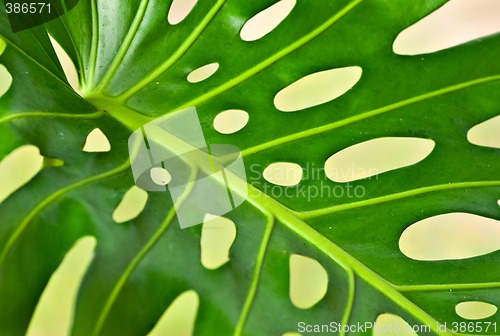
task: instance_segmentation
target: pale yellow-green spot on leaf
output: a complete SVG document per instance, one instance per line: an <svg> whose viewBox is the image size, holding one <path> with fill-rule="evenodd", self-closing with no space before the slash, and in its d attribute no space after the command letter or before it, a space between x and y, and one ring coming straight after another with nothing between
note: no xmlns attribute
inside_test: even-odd
<svg viewBox="0 0 500 336"><path fill-rule="evenodd" d="M85 152L107 152L111 150L111 146L109 141L105 134L98 128L93 129L87 137L84 145L82 150Z"/></svg>
<svg viewBox="0 0 500 336"><path fill-rule="evenodd" d="M237 132L243 128L248 122L249 116L247 112L242 110L236 110L227 110L220 113L215 117L213 124L214 128L219 132L223 134L231 134Z"/></svg>
<svg viewBox="0 0 500 336"><path fill-rule="evenodd" d="M155 326L147 336L162 336L166 335L185 336L192 336L193 334L195 322L199 305L199 296L195 291L190 290L183 293L176 298L166 310Z"/></svg>
<svg viewBox="0 0 500 336"><path fill-rule="evenodd" d="M42 167L43 158L40 154L38 147L31 145L25 145L16 149L4 158L0 163L0 203L31 180L35 176L36 176Z"/></svg>
<svg viewBox="0 0 500 336"><path fill-rule="evenodd" d="M78 76L76 68L73 62L69 56L66 52L54 38L49 34L49 38L52 45L62 67L65 75L69 83L75 92L77 92L81 97L82 93L80 89L79 86Z"/></svg>
<svg viewBox="0 0 500 336"><path fill-rule="evenodd" d="M310 308L320 301L326 294L328 286L328 274L322 265L314 259L296 254L290 255L290 289L289 293L292 304L299 308L304 309Z"/></svg>
<svg viewBox="0 0 500 336"><path fill-rule="evenodd" d="M212 76L218 69L220 64L216 63L211 63L206 65L205 65L198 68L192 71L187 77L188 82L193 83L197 83L205 80Z"/></svg>
<svg viewBox="0 0 500 336"><path fill-rule="evenodd" d="M200 244L201 246L201 262L204 267L212 270L220 267L229 261L229 255L230 249L236 237L236 227L233 221L227 218L206 214L203 224Z"/></svg>
<svg viewBox="0 0 500 336"><path fill-rule="evenodd" d="M197 2L197 0L173 0L167 16L167 20L171 25L175 25L179 23L185 19L193 9Z"/></svg>
<svg viewBox="0 0 500 336"><path fill-rule="evenodd" d="M393 50L396 54L403 55L415 55L431 53L463 44L473 40L500 32L500 1L496 0L453 0L448 2L438 9L402 31L395 40L393 46Z"/></svg>
<svg viewBox="0 0 500 336"><path fill-rule="evenodd" d="M337 182L349 182L374 176L385 172L415 164L426 158L433 151L435 144L433 140L407 137L386 137L366 141L341 150L332 155L325 163L325 173L330 180Z"/></svg>
<svg viewBox="0 0 500 336"><path fill-rule="evenodd" d="M85 274L93 258L96 244L96 238L87 236L79 239L67 253L60 265L51 277L40 298L33 315L26 336L41 336L45 335L56 336L65 336L70 334L73 318L74 309L80 285Z"/></svg>
<svg viewBox="0 0 500 336"><path fill-rule="evenodd" d="M472 320L479 320L487 318L492 316L497 313L498 309L495 305L489 303L478 301L469 301L465 302L462 302L456 305L455 310L457 314L461 317L465 319Z"/></svg>
<svg viewBox="0 0 500 336"><path fill-rule="evenodd" d="M399 243L400 250L409 258L417 260L431 261L452 260L471 258L491 253L500 249L500 221L472 214L464 213L448 213L427 218L417 222L406 228L401 235Z"/></svg>
<svg viewBox="0 0 500 336"><path fill-rule="evenodd" d="M393 314L385 313L378 316L375 322L374 328L372 328L373 332L373 336L419 336L408 323L400 317Z"/></svg>
<svg viewBox="0 0 500 336"><path fill-rule="evenodd" d="M241 39L245 41L254 41L259 39L270 33L272 31L288 16L296 4L296 0L281 0L260 12L248 20L241 29L240 34Z"/></svg>
<svg viewBox="0 0 500 336"><path fill-rule="evenodd" d="M13 80L13 79L10 73L7 69L3 64L0 64L0 97L2 97L10 88L12 84Z"/></svg>
<svg viewBox="0 0 500 336"><path fill-rule="evenodd" d="M318 72L303 77L292 83L277 93L274 99L275 107L281 111L286 112L292 112L301 110L329 102L341 96L351 89L361 78L362 70L359 66L352 66L348 67L331 69Z"/></svg>
<svg viewBox="0 0 500 336"><path fill-rule="evenodd" d="M146 204L148 197L148 193L136 186L132 186L125 194L117 207L113 213L112 217L115 222L119 223L123 223L131 220L137 217L143 210Z"/></svg>
<svg viewBox="0 0 500 336"><path fill-rule="evenodd" d="M496 148L500 148L500 115L483 122L473 127L469 130L467 134L467 138L469 142L476 145L481 146Z"/></svg>
<svg viewBox="0 0 500 336"><path fill-rule="evenodd" d="M172 177L170 173L165 169L160 167L152 167L150 171L150 176L153 182L158 185L166 185L171 181Z"/></svg>
<svg viewBox="0 0 500 336"><path fill-rule="evenodd" d="M266 167L263 173L263 177L269 182L277 185L284 186L290 186L297 185L301 180L303 171L300 165L295 163L285 162L276 162L278 163L273 163Z"/></svg>

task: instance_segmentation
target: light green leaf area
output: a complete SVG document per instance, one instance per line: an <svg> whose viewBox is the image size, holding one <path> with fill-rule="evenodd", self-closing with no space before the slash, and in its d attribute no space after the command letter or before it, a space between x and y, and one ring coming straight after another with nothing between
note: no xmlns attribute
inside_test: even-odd
<svg viewBox="0 0 500 336"><path fill-rule="evenodd" d="M292 11L276 28L257 41L243 41L239 35L244 23L275 1L200 0L184 20L172 26L166 18L172 1L146 0L81 0L73 10L43 26L13 34L2 6L0 16L0 50L6 42L0 61L13 78L9 89L0 98L0 159L26 143L36 145L44 157L62 160L65 164L45 165L38 175L0 204L0 335L24 335L46 284L68 250L83 236L96 236L95 256L80 286L71 335L147 335L176 297L190 289L199 295L199 307L194 328L194 335L278 335L297 331L298 323L327 324L331 321L347 324L374 322L383 312L399 316L411 325L429 325L432 331L419 334L449 335L453 332L438 330L438 323L467 322L455 313L455 306L462 301L484 301L500 307L500 251L458 260L418 261L406 257L397 246L402 232L413 223L442 213L463 212L500 220L500 163L498 149L474 145L467 141L468 129L499 114L500 38L498 34L426 55L402 56L394 53L391 46L399 33L442 5L445 1L374 0L298 1ZM156 118L195 105L208 143L229 143L240 147L247 170L249 198L226 216L236 224L237 234L226 264L214 270L203 267L200 258L201 225L180 230L169 193L150 192L144 210L137 218L117 225L111 216L125 194L134 184L128 158L127 140L133 130ZM331 155L353 145L381 137L410 137L434 140L435 145L430 155L416 164L351 182L352 188L363 187L364 197L314 197L299 190L344 187L345 183L331 182L322 171L319 176L304 176L297 186L281 187L269 183L260 175L270 163L288 162L321 168ZM283 113L272 102L278 91L314 72L353 66L362 68L361 79L339 98L295 112ZM293 253L314 259L327 271L328 283L326 295L309 309L295 308L289 296L290 257ZM227 109L245 110L249 116L248 124L235 134L220 134L212 127L215 116ZM60 43L77 67L83 99L68 84L46 31ZM81 150L87 136L95 127L103 131L112 146L109 152L90 153ZM191 83L185 79L195 69L217 61L219 69L205 81ZM499 313L480 321L500 323ZM371 330L339 334L372 335Z"/></svg>

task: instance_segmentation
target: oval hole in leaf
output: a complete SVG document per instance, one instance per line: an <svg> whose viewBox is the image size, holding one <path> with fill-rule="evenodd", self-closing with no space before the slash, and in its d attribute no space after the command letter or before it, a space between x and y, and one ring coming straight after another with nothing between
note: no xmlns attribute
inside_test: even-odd
<svg viewBox="0 0 500 336"><path fill-rule="evenodd" d="M4 65L0 64L0 97L2 97L10 88L12 84L13 79L11 75Z"/></svg>
<svg viewBox="0 0 500 336"><path fill-rule="evenodd" d="M217 71L219 67L219 63L211 63L206 65L205 65L194 70L190 73L187 77L188 82L193 83L197 83L205 80L210 77Z"/></svg>
<svg viewBox="0 0 500 336"><path fill-rule="evenodd" d="M185 19L193 9L197 2L197 0L173 0L167 16L168 21L171 25L175 25L179 23Z"/></svg>
<svg viewBox="0 0 500 336"><path fill-rule="evenodd" d="M195 291L189 290L178 296L167 309L154 327L147 336L162 336L166 335L187 336L192 336L193 334L199 303L199 296Z"/></svg>
<svg viewBox="0 0 500 336"><path fill-rule="evenodd" d="M416 138L396 137L387 137L367 141L351 146L332 155L325 163L325 174L331 180L337 182L348 182L370 177L385 172L416 164L426 158L432 151L435 144L432 140Z"/></svg>
<svg viewBox="0 0 500 336"><path fill-rule="evenodd" d="M306 76L289 85L277 93L274 99L274 104L277 109L284 112L291 112L301 110L328 102L342 95L348 91L361 79L362 69L356 65L350 67L332 69L314 73Z"/></svg>
<svg viewBox="0 0 500 336"><path fill-rule="evenodd" d="M298 308L305 309L310 308L320 301L326 294L328 285L328 276L326 271L322 265L317 261L311 258L295 254L290 256L290 289L289 293L292 304Z"/></svg>
<svg viewBox="0 0 500 336"><path fill-rule="evenodd" d="M241 39L245 41L254 41L263 37L275 29L290 13L296 4L296 0L281 0L252 17L245 23L240 32Z"/></svg>
<svg viewBox="0 0 500 336"><path fill-rule="evenodd" d="M158 185L166 185L170 182L172 178L170 173L165 169L160 167L153 167L150 171L150 176L153 182Z"/></svg>
<svg viewBox="0 0 500 336"><path fill-rule="evenodd" d="M416 23L399 33L394 42L393 46L393 50L396 54L403 55L414 55L430 53L460 45L473 40L496 33L500 31L500 2L497 0L452 0Z"/></svg>
<svg viewBox="0 0 500 336"><path fill-rule="evenodd" d="M129 221L137 217L143 210L147 202L148 197L148 193L136 186L132 186L125 194L117 207L113 213L112 218L117 223L121 223Z"/></svg>
<svg viewBox="0 0 500 336"><path fill-rule="evenodd" d="M236 132L240 130L248 123L249 117L248 112L241 110L227 110L218 114L214 119L213 125L215 129L219 132L223 134L231 134Z"/></svg>
<svg viewBox="0 0 500 336"><path fill-rule="evenodd" d="M236 238L236 226L233 221L227 218L207 214L204 219L202 230L200 243L201 249L201 262L204 267L211 270L216 269L220 267L229 261L229 255L230 249Z"/></svg>
<svg viewBox="0 0 500 336"><path fill-rule="evenodd" d="M301 181L303 172L301 166L295 163L285 162L276 162L278 163L273 163L266 167L263 173L263 177L269 182L277 185L284 186L290 186L297 185Z"/></svg>
<svg viewBox="0 0 500 336"><path fill-rule="evenodd" d="M399 247L403 254L412 259L428 261L449 260L462 259L475 257L487 254L500 249L500 221L476 215L465 213L449 213L431 217L417 222L406 228L402 234L399 241Z"/></svg>
<svg viewBox="0 0 500 336"><path fill-rule="evenodd" d="M487 318L493 316L498 310L496 306L492 304L484 302L478 301L470 301L466 302L462 302L456 305L455 310L457 314L461 317L465 319L472 320L478 320Z"/></svg>
<svg viewBox="0 0 500 336"><path fill-rule="evenodd" d="M407 322L400 317L393 314L385 313L378 316L375 322L378 327L373 329L373 336L418 336L418 335Z"/></svg>
<svg viewBox="0 0 500 336"><path fill-rule="evenodd" d="M95 237L87 236L79 239L67 253L61 263L51 277L40 298L33 315L26 336L42 335L63 336L69 335L71 330L73 318L74 308L81 282L93 258L96 245L96 241Z"/></svg>
<svg viewBox="0 0 500 336"><path fill-rule="evenodd" d="M4 158L0 163L0 202L4 201L4 200L27 183L41 170L43 161L43 156L41 156L38 147L31 145L25 145L16 149Z"/></svg>
<svg viewBox="0 0 500 336"><path fill-rule="evenodd" d="M77 92L82 97L82 93L79 87L78 77L76 68L74 64L69 56L66 52L54 38L49 34L48 35L51 43L55 51L61 65L63 69L65 75L69 83L75 92Z"/></svg>
<svg viewBox="0 0 500 336"><path fill-rule="evenodd" d="M82 150L86 152L108 152L112 149L109 141L105 134L98 128L93 129L87 137L84 145Z"/></svg>
<svg viewBox="0 0 500 336"><path fill-rule="evenodd" d="M500 148L500 115L495 117L481 123L473 127L468 131L467 136L468 141L473 144L487 147Z"/></svg>

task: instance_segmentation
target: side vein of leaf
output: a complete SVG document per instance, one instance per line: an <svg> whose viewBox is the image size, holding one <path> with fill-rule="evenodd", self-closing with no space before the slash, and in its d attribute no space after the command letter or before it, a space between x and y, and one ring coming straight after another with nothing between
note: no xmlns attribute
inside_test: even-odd
<svg viewBox="0 0 500 336"><path fill-rule="evenodd" d="M58 118L81 119L97 119L102 117L106 114L101 111L91 113L83 114L57 113L53 112L31 112L19 113L8 115L4 117L0 118L0 124L9 122L16 119L25 118Z"/></svg>
<svg viewBox="0 0 500 336"><path fill-rule="evenodd" d="M352 313L352 308L354 303L355 293L355 277L354 273L351 268L345 271L347 271L348 283L348 295L345 309L343 317L341 321L342 325L347 325L349 324L349 320ZM342 336L346 335L346 331L343 327L341 331L338 336Z"/></svg>
<svg viewBox="0 0 500 336"><path fill-rule="evenodd" d="M411 285L393 285L398 291L403 292L413 292L436 291L445 291L477 289L485 289L500 288L500 282L489 282L487 283L464 283L442 284L433 284Z"/></svg>
<svg viewBox="0 0 500 336"><path fill-rule="evenodd" d="M297 216L303 219L306 219L318 217L346 210L364 207L383 203L398 200L436 191L470 188L494 186L500 186L500 181L475 181L473 182L467 182L451 183L419 188L402 192L369 199L361 201L327 207L310 211L302 212L297 213Z"/></svg>
<svg viewBox="0 0 500 336"><path fill-rule="evenodd" d="M11 249L16 242L33 219L42 211L58 199L58 198L71 191L89 184L118 174L124 171L130 167L129 160L127 162L109 171L77 182L73 184L60 189L50 195L44 199L33 208L19 224L9 238L7 242L4 246L0 254L0 265L2 264Z"/></svg>
<svg viewBox="0 0 500 336"><path fill-rule="evenodd" d="M500 75L494 75L454 85L434 91L418 96L366 112L347 118L328 124L272 140L246 149L242 151L242 156L249 156L262 151L287 143L313 136L363 120L413 104L433 98L442 95L476 85L498 80L500 79Z"/></svg>
<svg viewBox="0 0 500 336"><path fill-rule="evenodd" d="M126 282L129 278L140 262L154 246L168 228L176 215L175 207L173 206L158 229L128 265L117 281L105 303L99 315L92 335L97 336L99 335L113 305ZM176 206L182 204L189 195L194 186L194 183L187 183L188 186L178 200ZM196 180L197 173L197 169L191 166L191 174L188 181L192 181Z"/></svg>
<svg viewBox="0 0 500 336"><path fill-rule="evenodd" d="M187 50L191 47L205 29L215 16L226 0L218 0L215 4L199 24L192 32L175 52L164 62L159 66L156 69L133 86L115 98L118 101L123 103L136 93L144 88L167 70L184 55Z"/></svg>
<svg viewBox="0 0 500 336"><path fill-rule="evenodd" d="M114 58L110 66L102 80L97 87L97 92L101 92L103 88L107 85L114 75L128 51L133 40L136 35L145 14L147 7L149 3L149 0L141 0L141 2L135 17L129 30L124 40L121 45L117 54Z"/></svg>
<svg viewBox="0 0 500 336"><path fill-rule="evenodd" d="M234 336L240 336L242 333L257 291L258 286L267 248L269 243L274 225L274 217L268 212L264 209L260 209L263 210L267 218L266 228L264 234L257 257L252 278L245 302L243 306L241 314L235 329Z"/></svg>
<svg viewBox="0 0 500 336"><path fill-rule="evenodd" d="M90 62L89 63L89 72L87 85L87 89L94 84L93 83L97 62L98 43L99 35L99 21L97 5L96 0L91 0L92 24L92 34L91 49L89 57Z"/></svg>
<svg viewBox="0 0 500 336"><path fill-rule="evenodd" d="M246 71L222 85L176 108L172 109L173 112L187 107L196 106L224 92L245 81L268 67L281 59L287 55L301 47L325 31L347 14L364 0L353 0L345 7L321 25L301 38L296 41L252 68Z"/></svg>

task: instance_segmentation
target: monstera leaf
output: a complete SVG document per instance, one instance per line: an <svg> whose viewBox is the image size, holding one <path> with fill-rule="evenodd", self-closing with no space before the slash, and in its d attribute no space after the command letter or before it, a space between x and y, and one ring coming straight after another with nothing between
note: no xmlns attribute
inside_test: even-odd
<svg viewBox="0 0 500 336"><path fill-rule="evenodd" d="M1 159L23 144L35 144L46 159L43 169L33 179L0 204L0 330L2 335L24 335L42 292L67 251L83 236L96 236L95 255L80 286L72 330L73 335L144 335L150 332L172 301L185 290L195 290L200 300L194 330L195 335L277 335L298 330L299 321L309 325L337 322L349 325L375 321L382 312L399 316L410 325L427 325L431 328L419 334L449 335L454 333L498 334L493 330L451 330L451 322L467 322L455 313L456 304L465 301L484 301L499 306L500 253L494 252L471 258L435 261L411 260L397 246L402 232L413 223L440 214L463 212L500 220L497 201L500 193L498 149L476 146L467 141L468 129L499 114L498 93L500 88L499 35L492 36L422 56L403 56L393 53L392 44L399 33L441 6L446 1L372 0L298 1L287 17L268 34L251 42L239 37L244 24L275 1L200 0L182 21L170 23L167 18L172 2L151 0L81 0L71 11L41 26L13 33L3 6L0 15L0 44L3 81L13 77L0 99ZM190 106L196 108L207 143L232 144L241 149L249 180L247 201L224 216L235 222L238 232L226 264L212 271L200 264L201 225L180 229L170 194L150 191L146 205L139 217L118 225L111 217L125 192L134 185L127 145L129 134L155 119ZM330 181L321 169L318 177L303 175L299 184L291 187L272 185L261 174L271 163L284 162L321 167L332 154L365 141L389 137L430 139L435 143L431 154L421 162L350 183L364 189L363 197L349 197L347 193L333 197L313 197L302 190L342 187L346 183ZM354 87L339 97L284 113L275 106L275 95L302 77L322 71L357 66L361 77ZM290 255L300 255L316 260L326 271L328 282L327 294L310 308L297 308L289 298ZM248 111L249 123L236 134L221 134L213 129L213 120L220 112L231 109ZM70 87L46 32L62 46L76 66L83 98ZM98 127L109 139L111 151L91 154L80 150L89 132ZM186 76L199 67L218 62L219 68L209 79L195 83L187 81ZM372 329L331 332L335 334L372 334ZM497 314L480 322L500 322Z"/></svg>

